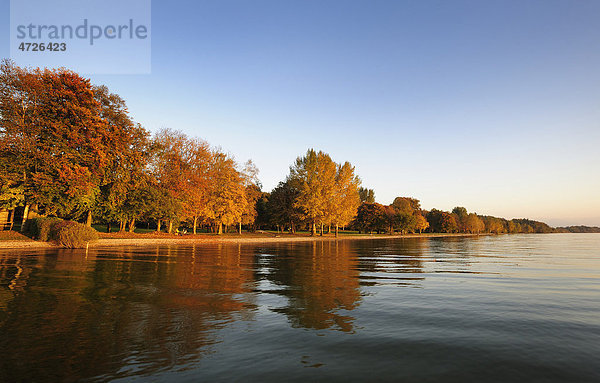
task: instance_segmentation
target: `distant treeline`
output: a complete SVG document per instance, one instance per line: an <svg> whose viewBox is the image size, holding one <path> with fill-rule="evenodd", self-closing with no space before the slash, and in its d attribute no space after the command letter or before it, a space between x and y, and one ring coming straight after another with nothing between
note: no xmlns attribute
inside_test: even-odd
<svg viewBox="0 0 600 383"><path fill-rule="evenodd" d="M569 226L565 227L557 227L556 230L557 232L566 233L600 233L600 227L580 226Z"/></svg>
<svg viewBox="0 0 600 383"><path fill-rule="evenodd" d="M32 216L47 216L107 225L117 224L120 231L133 230L141 222L156 229L171 232L185 226L195 233L200 229L220 234L224 231L269 229L290 231L309 230L312 234L338 231L339 227L363 232L412 233L420 232L475 233L547 233L555 230L544 223L525 219L509 220L467 212L464 207L457 207L451 212L421 209L419 200L400 196L387 206L376 203L374 191L363 187L350 162L337 163L326 153L310 149L293 163L285 180L270 192L263 192L257 177L258 170L250 160L241 166L231 155L203 141L173 130L164 129L153 135L131 119L124 100L104 86L97 86L74 72L64 69L49 70L21 68L6 60L0 66L0 210L8 212L12 222L20 213L20 225Z"/></svg>
<svg viewBox="0 0 600 383"><path fill-rule="evenodd" d="M464 207L456 207L450 212L433 209L428 211L421 209L419 200L407 197L398 197L389 205L383 205L375 202L373 190L360 188L359 193L361 202L356 211L356 215L345 228L365 233L420 233L425 232L448 233L492 233L496 234L509 233L551 233L556 231L546 223L525 219L506 219L469 213ZM263 227L271 227L275 224L278 230L287 230L294 232L295 228L301 227L305 224L300 210L295 210L294 198L281 198L282 195L293 196L295 192L286 182L282 182L272 193L264 193L258 203L258 213L256 224ZM330 228L326 219L320 222L328 227L321 226L321 231L329 232Z"/></svg>

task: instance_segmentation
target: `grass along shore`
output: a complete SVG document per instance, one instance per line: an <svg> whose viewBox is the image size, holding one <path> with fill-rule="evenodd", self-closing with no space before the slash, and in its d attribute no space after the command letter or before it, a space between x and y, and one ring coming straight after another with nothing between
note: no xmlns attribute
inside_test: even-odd
<svg viewBox="0 0 600 383"><path fill-rule="evenodd" d="M410 238L458 237L471 236L476 236L475 234L453 233L396 234L392 235L386 234L368 234L342 233L337 237L332 234L326 234L322 236L311 236L307 233L292 234L271 232L265 232L217 235L213 234L194 234L178 235L152 232L142 233L100 233L100 240L89 243L89 247L118 246L178 245L189 244L217 244L221 243L240 244L256 244L265 243L288 242L329 241L352 240ZM49 242L36 241L16 232L2 231L0 235L0 249L35 248L47 248L60 247Z"/></svg>

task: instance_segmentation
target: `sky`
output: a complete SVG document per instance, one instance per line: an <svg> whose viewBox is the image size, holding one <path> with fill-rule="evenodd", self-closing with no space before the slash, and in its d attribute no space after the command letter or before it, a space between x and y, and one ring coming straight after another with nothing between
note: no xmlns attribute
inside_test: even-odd
<svg viewBox="0 0 600 383"><path fill-rule="evenodd" d="M397 196L418 197L423 208L448 210L464 205L468 211L508 218L532 218L554 225L600 224L600 1L522 1L445 1L217 0L209 1L153 0L152 4L151 41L151 75L89 75L93 83L106 85L126 100L133 118L152 132L169 127L203 139L233 154L240 163L252 158L258 167L263 189L268 191L285 178L294 159L312 148L328 152L336 162L351 161L365 186L374 189L377 201L388 205ZM0 57L9 57L9 0L0 0Z"/></svg>

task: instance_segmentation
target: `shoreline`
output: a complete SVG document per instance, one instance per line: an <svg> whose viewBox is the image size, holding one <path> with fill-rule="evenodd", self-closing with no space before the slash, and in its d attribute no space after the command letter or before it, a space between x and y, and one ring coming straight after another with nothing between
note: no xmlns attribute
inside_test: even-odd
<svg viewBox="0 0 600 383"><path fill-rule="evenodd" d="M284 235L278 236L228 236L221 237L209 236L196 236L192 238L169 237L165 238L156 237L124 238L101 238L97 241L90 243L89 247L95 248L100 247L132 246L179 245L198 244L202 245L223 244L252 244L275 243L306 242L361 240L390 239L415 238L465 237L490 235L489 234L441 233L426 233L422 234L401 234L391 235L385 234L359 235L321 236ZM28 249L53 248L57 249L62 247L49 242L29 241L0 241L0 249Z"/></svg>

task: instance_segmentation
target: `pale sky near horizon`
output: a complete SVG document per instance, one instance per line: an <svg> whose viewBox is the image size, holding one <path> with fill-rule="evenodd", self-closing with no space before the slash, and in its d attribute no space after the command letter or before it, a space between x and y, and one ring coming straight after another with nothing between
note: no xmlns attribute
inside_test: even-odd
<svg viewBox="0 0 600 383"><path fill-rule="evenodd" d="M455 206L465 206L469 211L509 218L525 217L544 221L552 225L600 224L600 1L290 1L264 0L152 1L152 73L148 75L90 75L93 83L104 84L127 100L133 118L152 132L164 127L181 130L231 152L240 163L250 158L257 164L265 191L284 179L293 160L311 147L329 153L337 162L351 161L366 186L375 190L377 202L389 204L395 196L410 196L420 199L423 207L450 210ZM0 57L9 57L9 0L0 0Z"/></svg>

